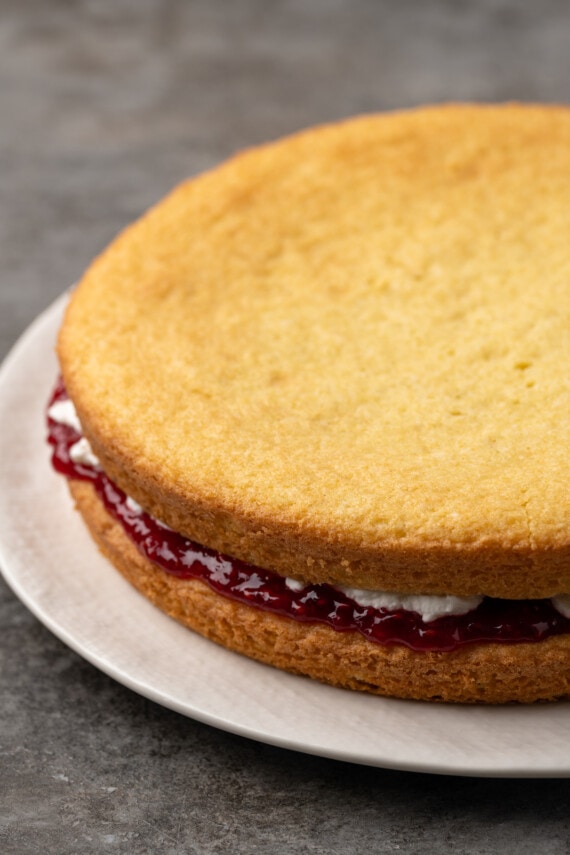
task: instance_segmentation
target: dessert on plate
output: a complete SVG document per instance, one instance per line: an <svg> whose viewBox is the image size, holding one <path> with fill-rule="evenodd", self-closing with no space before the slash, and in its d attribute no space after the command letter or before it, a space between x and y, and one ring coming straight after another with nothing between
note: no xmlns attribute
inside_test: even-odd
<svg viewBox="0 0 570 855"><path fill-rule="evenodd" d="M89 268L72 296L58 339L61 377L47 409L55 468L67 475L74 500L100 549L136 588L172 617L223 646L271 665L342 687L403 698L474 703L529 702L567 697L570 686L570 110L556 107L451 105L366 117L318 128L239 154L216 169L183 184L122 234Z"/></svg>

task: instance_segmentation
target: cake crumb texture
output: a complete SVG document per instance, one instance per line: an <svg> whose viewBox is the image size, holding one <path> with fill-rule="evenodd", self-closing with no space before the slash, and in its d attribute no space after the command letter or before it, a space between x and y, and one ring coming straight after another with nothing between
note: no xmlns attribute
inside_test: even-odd
<svg viewBox="0 0 570 855"><path fill-rule="evenodd" d="M409 592L527 598L570 592L570 287L570 111L564 108L510 105L441 107L362 118L314 130L238 155L217 169L185 183L120 236L89 269L71 300L58 346L64 378L87 435L108 474L148 510L183 534L234 556L301 579Z"/></svg>

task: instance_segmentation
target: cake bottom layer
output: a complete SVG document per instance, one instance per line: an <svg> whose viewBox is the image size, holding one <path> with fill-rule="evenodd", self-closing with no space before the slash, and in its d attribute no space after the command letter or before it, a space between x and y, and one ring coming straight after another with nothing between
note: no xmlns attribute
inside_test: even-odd
<svg viewBox="0 0 570 855"><path fill-rule="evenodd" d="M536 643L503 644L490 642L470 645L450 652L417 652L400 645L385 646L369 641L357 632L338 632L327 626L302 623L226 598L198 579L180 579L168 574L144 557L129 538L120 524L109 514L88 481L70 480L69 484L72 495L95 541L103 553L134 587L168 615L209 639L231 650L272 666L343 688L392 697L445 702L478 703L532 702L570 697L570 635L561 635Z"/></svg>

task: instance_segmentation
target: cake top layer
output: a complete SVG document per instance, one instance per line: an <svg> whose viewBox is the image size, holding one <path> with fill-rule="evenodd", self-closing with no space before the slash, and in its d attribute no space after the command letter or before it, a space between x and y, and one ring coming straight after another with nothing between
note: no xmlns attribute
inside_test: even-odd
<svg viewBox="0 0 570 855"><path fill-rule="evenodd" d="M109 473L135 498L178 530L211 546L293 576L395 590L504 596L550 596L570 587L570 109L511 105L503 107L452 106L367 117L316 129L239 155L220 167L182 185L124 233L90 267L73 296L60 337L59 352L65 381L91 443Z"/></svg>

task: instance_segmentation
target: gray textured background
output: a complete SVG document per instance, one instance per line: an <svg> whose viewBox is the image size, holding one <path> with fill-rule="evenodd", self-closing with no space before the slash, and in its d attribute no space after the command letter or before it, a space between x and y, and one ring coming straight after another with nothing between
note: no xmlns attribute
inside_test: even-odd
<svg viewBox="0 0 570 855"><path fill-rule="evenodd" d="M34 316L77 278L88 261L122 227L184 177L208 167L239 148L312 124L361 112L446 100L509 100L570 101L570 4L562 0L319 0L197 0L83 0L0 0L0 358ZM110 680L72 653L38 623L0 581L0 852L5 853L165 853L418 853L570 853L568 810L570 782L452 779L370 769L294 754L221 733L158 707Z"/></svg>

